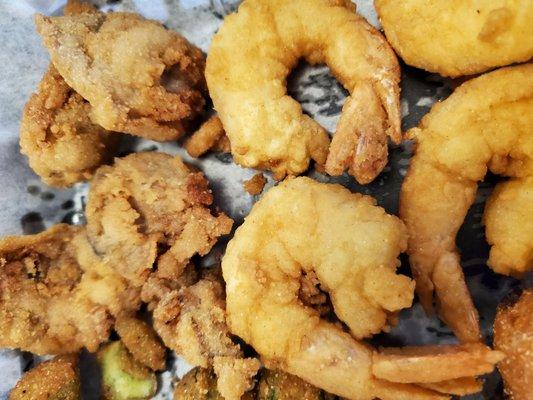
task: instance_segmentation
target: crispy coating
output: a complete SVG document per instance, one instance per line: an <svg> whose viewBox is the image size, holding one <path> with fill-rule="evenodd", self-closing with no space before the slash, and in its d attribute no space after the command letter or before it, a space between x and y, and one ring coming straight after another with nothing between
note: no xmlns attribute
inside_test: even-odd
<svg viewBox="0 0 533 400"><path fill-rule="evenodd" d="M52 186L65 187L91 178L95 170L101 165L110 161L118 140L118 136L93 123L89 117L91 107L83 98L69 87L55 68L51 65L39 85L38 91L31 96L24 109L20 131L20 140L21 152L28 156L31 168L42 178L44 182Z"/></svg>
<svg viewBox="0 0 533 400"><path fill-rule="evenodd" d="M530 399L532 394L531 383L533 379L533 318L532 314L533 306L533 290L527 289L517 298L511 298L506 300L499 306L494 324L494 347L506 354L506 358L498 364L498 368L503 378L506 395L512 400L525 400Z"/></svg>
<svg viewBox="0 0 533 400"><path fill-rule="evenodd" d="M226 324L226 318L223 286L216 274L211 273L194 285L170 292L161 299L154 311L154 327L165 343L170 348L192 365L199 366L204 368L213 367L217 377L217 389L226 400L237 400L253 386L252 380L260 366L258 360L251 358L243 358L242 352L239 346L234 344Z"/></svg>
<svg viewBox="0 0 533 400"><path fill-rule="evenodd" d="M246 181L245 181L243 185L245 190L251 195L258 195L262 192L264 187L267 182L267 181L263 174L262 173L258 173L253 176L253 177Z"/></svg>
<svg viewBox="0 0 533 400"><path fill-rule="evenodd" d="M201 127L188 138L184 146L190 156L197 158L216 146L220 139L224 137L225 133L221 122L218 116L213 116L200 126Z"/></svg>
<svg viewBox="0 0 533 400"><path fill-rule="evenodd" d="M212 205L213 198L206 179L201 172L194 172L182 162L180 158L161 153L146 152L133 154L121 159L117 159L113 167L101 167L94 177L86 208L88 236L97 253L101 255L105 262L136 286L142 286L148 278L156 261L158 268L165 272L160 275L171 276L179 276L189 263L190 258L196 254L205 255L215 243L219 236L229 233L233 221L222 213L214 215L208 207Z"/></svg>
<svg viewBox="0 0 533 400"><path fill-rule="evenodd" d="M491 257L490 265L495 271L519 273L531 266L533 247L532 236L527 234L533 218L530 205L526 205L530 189L529 178L533 173L533 113L533 64L502 68L461 84L447 100L436 105L422 120L420 126L410 131L409 135L417 140L417 148L400 193L400 216L406 224L409 235L408 251L412 270L417 282L417 292L426 311L433 311L434 291L440 297L434 276L434 269L439 260L448 253L457 253L456 236L469 208L474 201L478 181L482 180L489 169L494 173L511 177L511 182L497 188L495 197L490 200L485 223L489 226L490 240L497 248ZM513 193L521 192L520 199L512 199L499 193L508 191L512 189ZM451 293L468 294L458 286L446 288ZM500 250L506 250L505 259L497 254ZM445 312L446 303L440 301L441 311ZM471 304L471 300L463 298L462 305ZM464 282L456 280L457 284L464 287ZM475 310L464 311L473 316ZM514 206L520 206L516 210L510 211ZM451 309L449 315L457 312ZM466 327L465 331L475 331Z"/></svg>
<svg viewBox="0 0 533 400"><path fill-rule="evenodd" d="M153 370L164 370L166 365L166 349L157 335L152 326L141 320L130 316L124 316L117 319L114 327L122 342L135 359L143 365Z"/></svg>
<svg viewBox="0 0 533 400"><path fill-rule="evenodd" d="M226 318L223 287L220 283L201 279L199 282L189 287L174 291L163 297L154 311L154 327L167 346L173 350L191 364L205 368L210 366L214 357L223 356L229 356L238 357L241 353L239 346L233 343L226 325Z"/></svg>
<svg viewBox="0 0 533 400"><path fill-rule="evenodd" d="M174 400L223 400L224 398L217 389L217 381L216 376L212 370L197 367L187 373L177 384L173 396ZM242 400L252 400L256 398L253 392L248 392L243 395Z"/></svg>
<svg viewBox="0 0 533 400"><path fill-rule="evenodd" d="M78 296L77 290L83 274L72 239L83 230L66 225L58 225L38 235L4 238L0 243L0 320L2 324L0 335L0 347L18 348L38 354L62 354L75 352L85 347L93 351L108 337L112 321L105 307L96 305L83 296Z"/></svg>
<svg viewBox="0 0 533 400"><path fill-rule="evenodd" d="M147 20L138 15L129 13L114 13L104 14L95 12L61 17L36 16L37 29L50 53L53 63L68 84L92 105L91 118L106 129L133 134L156 140L173 140L181 136L189 120L194 117L203 109L205 85L204 75L205 61L202 52L177 33L166 29L156 21ZM133 45L136 51L131 51Z"/></svg>
<svg viewBox="0 0 533 400"><path fill-rule="evenodd" d="M360 182L367 183L380 172L387 157L386 150L387 135L396 143L401 140L399 101L399 66L394 53L381 34L355 13L354 5L348 1L324 0L245 0L240 6L238 12L226 17L222 26L213 39L206 67L206 77L213 102L231 143L231 151L236 162L244 166L272 170L278 179L306 171L311 158L323 165L328 157L329 137L324 128L302 112L300 104L288 95L285 86L287 75L302 57L312 64L326 63L337 78L356 100L347 100L345 123L337 139L338 129L333 140L335 144L327 169L330 174L340 175L347 167ZM343 143L347 147L346 154L339 154Z"/></svg>
<svg viewBox="0 0 533 400"><path fill-rule="evenodd" d="M294 399L309 400L328 400L336 398L328 394L293 375L287 374L282 371L263 369L261 373L258 389L257 400L290 400Z"/></svg>
<svg viewBox="0 0 533 400"><path fill-rule="evenodd" d="M486 204L484 215L484 223L486 227L486 236L488 243L492 246L487 264L495 271L502 274L520 276L533 269L533 177L528 177L518 181L514 180L499 184L495 189Z"/></svg>
<svg viewBox="0 0 533 400"><path fill-rule="evenodd" d="M379 357L372 347L358 340L384 330L397 311L411 305L415 284L408 277L396 274L399 253L406 247L406 229L399 219L388 214L370 197L352 193L340 185L318 183L308 178L301 177L284 181L267 192L255 205L228 245L222 261L223 276L226 281L228 324L232 332L254 347L267 367L287 371L328 392L354 400L386 399L441 399L449 397L440 393L451 379L472 377L491 371L503 355L481 344L472 345L468 348L455 345L446 347L432 346L406 349L400 360L414 361L412 367L386 374L373 365ZM321 289L329 294L333 310L349 331L343 330L340 325L328 322L314 306L325 303ZM440 390L426 389L418 384L438 381ZM462 367L441 369L440 364ZM422 369L420 380L411 379Z"/></svg>
<svg viewBox="0 0 533 400"><path fill-rule="evenodd" d="M81 399L81 395L77 356L58 356L51 360L43 362L23 375L9 395L9 400L77 400Z"/></svg>
<svg viewBox="0 0 533 400"><path fill-rule="evenodd" d="M485 1L463 0L437 0L430 3L422 0L376 0L375 5L383 28L388 40L397 52L407 64L446 76L474 75L496 67L527 61L533 56L533 26L530 22L533 18L533 3L528 0L497 0Z"/></svg>
<svg viewBox="0 0 533 400"><path fill-rule="evenodd" d="M239 400L249 392L253 388L255 383L254 378L258 371L261 365L258 359L252 358L244 358L229 356L224 356L220 357L215 357L213 363L213 368L217 377L217 389L225 400Z"/></svg>

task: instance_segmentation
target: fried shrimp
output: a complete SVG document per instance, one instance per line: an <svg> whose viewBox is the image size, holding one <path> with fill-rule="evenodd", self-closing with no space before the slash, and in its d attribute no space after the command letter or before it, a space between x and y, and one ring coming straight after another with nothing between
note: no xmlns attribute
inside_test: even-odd
<svg viewBox="0 0 533 400"><path fill-rule="evenodd" d="M494 244L488 263L495 271L518 275L531 268L533 252L532 228L533 214L529 199L531 195L531 176L533 172L533 113L533 64L499 69L462 84L447 100L434 106L430 113L423 118L420 126L408 132L417 142L416 152L401 190L400 203L400 215L406 224L409 234L408 251L412 270L417 282L417 292L426 311L433 310L434 291L442 314L456 315L457 299L451 302L442 300L455 298L461 292L463 305L471 304L470 311L463 311L463 316L477 314L468 296L463 279L455 279L456 284L440 285L437 281L451 283L442 273L436 281L436 267L448 253L456 254L457 265L456 269L460 269L455 237L474 199L478 181L482 180L488 170L511 178L509 182L498 185L487 207L485 218L489 242ZM474 341L479 339L477 324L474 318L469 317L454 321L452 327L462 341ZM454 296L444 296L442 291L449 291Z"/></svg>
<svg viewBox="0 0 533 400"><path fill-rule="evenodd" d="M2 327L0 334L0 347L17 348L39 354L62 354L75 352L84 347L91 351L95 351L100 343L107 339L113 321L111 316L134 310L139 306L139 293L128 288L117 274L97 262L89 256L91 250L86 240L84 229L61 224L55 226L44 232L36 235L16 237L7 237L0 241L0 323Z"/></svg>
<svg viewBox="0 0 533 400"><path fill-rule="evenodd" d="M493 68L526 61L533 57L533 26L530 22L533 18L533 3L528 0L493 0L489 1L457 0L437 0L430 3L422 0L375 0L376 9L388 40L397 52L407 64L446 76L453 77L480 73Z"/></svg>
<svg viewBox="0 0 533 400"><path fill-rule="evenodd" d="M136 286L142 286L152 273L154 262L169 277L178 277L187 266L191 257L196 254L205 255L220 236L229 233L233 221L223 213L215 214L209 208L214 200L207 181L201 172L193 172L180 158L157 152L134 153L122 159L117 159L114 166L105 166L99 169L94 178L88 199L86 211L88 223L87 228L89 239L96 251L106 263Z"/></svg>
<svg viewBox="0 0 533 400"><path fill-rule="evenodd" d="M368 183L379 174L387 159L387 136L397 143L401 140L399 102L399 66L394 53L380 33L355 12L355 7L350 1L340 0L244 0L237 13L226 17L221 28L213 40L206 65L206 77L213 102L231 143L231 150L236 162L244 166L272 170L277 177L300 174L308 168L310 158L326 167L326 172L339 176L347 167L360 183ZM303 113L299 103L286 94L286 77L301 57L312 64L325 63L331 68L333 74L351 94L346 102L328 157L329 137L323 127Z"/></svg>
<svg viewBox="0 0 533 400"><path fill-rule="evenodd" d="M303 177L288 180L269 190L253 208L228 245L222 264L223 274L226 281L227 319L230 330L255 348L268 368L278 368L295 375L324 390L354 400L379 398L384 399L438 399L447 397L417 385L416 378L407 383L397 383L375 377L372 371L373 348L358 340L387 329L388 319L398 311L411 305L414 292L414 281L395 272L399 264L398 255L406 246L406 234L403 222L376 206L373 198L352 193L341 186L324 184ZM323 290L329 294L335 314L349 328L349 333L320 317L319 311L304 304L298 297L302 272L315 272ZM479 359L492 365L500 359L500 353L487 351L478 359L478 349L461 371L448 371L438 376L441 381L477 375L480 370L477 366Z"/></svg>
<svg viewBox="0 0 533 400"><path fill-rule="evenodd" d="M47 17L37 14L36 21L37 29L50 53L53 63L67 84L92 104L91 117L97 123L107 129L133 134L156 140L173 140L181 136L188 122L202 110L204 105L205 80L204 76L205 60L202 52L177 33L166 29L156 21L147 20L135 14L125 13L105 13L92 12L61 17Z"/></svg>
<svg viewBox="0 0 533 400"><path fill-rule="evenodd" d="M498 364L498 368L504 380L505 392L512 400L526 400L531 398L531 383L533 379L533 317L531 313L533 306L533 289L527 289L518 297L515 292L499 306L494 323L494 346L506 354L506 358Z"/></svg>

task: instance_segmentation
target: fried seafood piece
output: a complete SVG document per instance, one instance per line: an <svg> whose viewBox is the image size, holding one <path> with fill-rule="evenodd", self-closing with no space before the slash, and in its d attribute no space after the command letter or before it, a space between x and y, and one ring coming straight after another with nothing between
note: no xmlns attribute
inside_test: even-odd
<svg viewBox="0 0 533 400"><path fill-rule="evenodd" d="M191 286L173 291L164 296L158 304L154 311L154 327L167 346L185 359L188 363L205 368L213 367L218 378L217 383L218 390L226 400L238 399L253 386L253 378L260 366L258 360L250 358L244 358L240 346L234 343L227 328L223 286L217 279L204 279Z"/></svg>
<svg viewBox="0 0 533 400"><path fill-rule="evenodd" d="M9 394L9 400L77 400L81 399L81 395L77 356L69 355L71 356L59 356L40 364L23 375Z"/></svg>
<svg viewBox="0 0 533 400"><path fill-rule="evenodd" d="M464 83L446 100L436 105L422 120L420 126L409 131L409 135L416 140L416 151L401 189L400 202L400 215L407 227L409 235L408 251L412 270L417 283L417 293L426 311L432 312L435 297L439 303L440 313L463 342L478 340L477 313L470 299L463 279L447 279L435 269L439 265L456 269L455 276L461 275L458 253L455 242L457 233L475 197L477 182L483 179L487 171L510 177L508 182L499 184L488 203L485 218L489 242L494 246L487 264L496 271L519 276L531 268L533 252L532 230L533 212L528 200L531 196L531 177L533 173L533 115L530 111L533 106L533 64L527 64L493 71ZM457 314L457 301L470 309ZM455 254L456 266L451 266L449 253ZM459 293L463 300L455 298ZM444 292L454 294L447 297Z"/></svg>
<svg viewBox="0 0 533 400"><path fill-rule="evenodd" d="M122 342L135 360L144 366L149 368L154 371L159 370L164 370L166 365L166 349L157 335L152 326L137 318L125 315L117 318L114 327Z"/></svg>
<svg viewBox="0 0 533 400"><path fill-rule="evenodd" d="M209 209L214 199L202 172L193 172L180 158L157 152L136 153L115 161L114 166L105 166L99 169L92 182L86 209L88 223L87 228L89 239L96 251L108 265L138 288L147 282L156 261L160 275L156 271L154 279L179 277L188 264L191 257L196 254L205 255L220 236L231 232L232 220L222 213L215 214Z"/></svg>
<svg viewBox="0 0 533 400"><path fill-rule="evenodd" d="M400 69L394 53L382 35L357 14L353 2L341 0L244 0L237 12L226 17L222 26L213 39L207 61L206 77L211 97L231 143L231 151L236 162L244 166L272 170L278 179L305 172L311 159L324 166L329 174L340 175L346 168L361 183L368 183L378 175L387 161L387 136L397 143L401 140L399 91ZM344 106L342 115L330 148L330 139L325 129L303 112L299 103L287 95L286 79L301 57L313 64L325 63L350 94Z"/></svg>
<svg viewBox="0 0 533 400"><path fill-rule="evenodd" d="M376 0L375 4L381 24L389 42L407 64L446 76L453 77L480 73L498 67L529 60L533 55L533 27L531 23L533 16L533 3L528 0L498 0L494 1L454 0L437 0L430 3L422 0Z"/></svg>
<svg viewBox="0 0 533 400"><path fill-rule="evenodd" d="M83 229L64 225L58 225L38 235L5 238L0 241L0 319L2 326L0 334L0 347L19 348L39 354L62 354L76 352L84 346L94 351L100 343L107 339L112 322L105 308L97 305L85 298L77 296L77 288L84 272L78 263L75 247L71 244L73 239Z"/></svg>
<svg viewBox="0 0 533 400"><path fill-rule="evenodd" d="M80 181L85 181L91 178L94 172L99 166L112 160L112 154L118 143L118 135L108 131L92 122L89 116L91 108L90 104L68 86L56 69L51 65L39 85L37 92L32 95L25 107L22 118L20 132L20 140L21 152L28 156L30 166L42 179L46 183L52 186L66 187Z"/></svg>
<svg viewBox="0 0 533 400"><path fill-rule="evenodd" d="M212 370L196 367L185 375L177 384L174 393L173 399L176 400L225 400L224 399L217 389L217 380L216 376ZM244 400L252 400L256 398L254 392L246 392L241 399Z"/></svg>
<svg viewBox="0 0 533 400"><path fill-rule="evenodd" d="M294 399L315 400L333 400L338 398L329 394L313 386L299 378L293 375L287 374L282 371L263 369L261 373L257 391L257 400L290 400Z"/></svg>
<svg viewBox="0 0 533 400"><path fill-rule="evenodd" d="M97 356L101 369L102 378L103 400L137 400L150 399L155 395L157 388L157 382L156 377L153 371L143 365L134 358L121 341L114 341L104 346L98 351Z"/></svg>
<svg viewBox="0 0 533 400"><path fill-rule="evenodd" d="M91 119L106 129L128 133L155 140L174 140L181 136L188 122L202 110L205 102L203 96L206 90L204 77L205 59L201 51L176 32L166 29L159 23L131 13L92 13L55 17L35 16L37 29L50 53L53 63L67 83L71 87L91 104ZM136 51L131 51L133 45Z"/></svg>
<svg viewBox="0 0 533 400"><path fill-rule="evenodd" d="M484 215L484 222L486 226L486 238L491 247L488 264L496 272L508 275L520 275L533 269L533 177L530 176L520 180L513 180L499 184L493 192L486 204Z"/></svg>
<svg viewBox="0 0 533 400"><path fill-rule="evenodd" d="M318 183L308 178L301 177L284 181L267 192L255 205L228 245L221 264L226 284L227 318L230 331L252 345L268 368L276 368L295 375L328 392L354 400L375 399L439 399L448 397L414 383L396 383L392 377L381 379L373 375L373 348L358 340L387 329L388 322L398 311L412 304L415 283L408 277L396 274L399 253L406 248L406 231L402 222L375 205L375 200L370 197L352 193L340 185ZM459 371L441 370L437 363L428 362L426 374L437 373L439 382L457 378L472 377L487 369L478 367L479 358L493 366L502 357L479 343L479 348L460 351L458 346L451 347L457 354L440 354L437 347L428 347L427 353L446 362L465 363L465 368ZM328 293L336 316L346 325L350 333L320 317L320 311L300 299L302 274L315 273L321 288ZM485 351L482 358L478 354L481 348Z"/></svg>
<svg viewBox="0 0 533 400"><path fill-rule="evenodd" d="M531 383L533 379L533 293L533 289L525 289L520 296L515 294L501 303L498 309L494 323L494 344L495 348L505 353L507 357L497 365L504 381L505 393L511 400L526 400L531 398L532 394Z"/></svg>

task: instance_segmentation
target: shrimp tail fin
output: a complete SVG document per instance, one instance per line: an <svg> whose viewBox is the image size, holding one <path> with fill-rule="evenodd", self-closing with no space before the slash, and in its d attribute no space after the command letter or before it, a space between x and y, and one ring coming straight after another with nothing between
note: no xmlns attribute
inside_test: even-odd
<svg viewBox="0 0 533 400"><path fill-rule="evenodd" d="M325 168L327 173L334 176L342 174L346 168L353 177L361 184L366 184L374 180L387 164L388 156L387 133L386 134L387 117L377 92L371 83L361 83L356 86L351 96L347 98L343 108L336 132L332 140Z"/></svg>
<svg viewBox="0 0 533 400"><path fill-rule="evenodd" d="M432 278L434 284L437 303L437 311L441 319L450 327L461 342L465 343L481 341L481 336L478 313L474 305L467 286L465 280L458 254L450 252L445 252L438 260L433 271Z"/></svg>

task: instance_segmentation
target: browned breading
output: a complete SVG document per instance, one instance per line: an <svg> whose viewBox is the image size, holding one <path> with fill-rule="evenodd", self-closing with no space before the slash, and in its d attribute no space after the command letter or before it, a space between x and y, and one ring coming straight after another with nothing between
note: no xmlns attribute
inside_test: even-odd
<svg viewBox="0 0 533 400"><path fill-rule="evenodd" d="M133 154L122 159L117 159L114 167L104 167L99 170L94 178L86 209L89 239L99 254L118 272L137 286L144 284L152 271L154 263L160 264L165 275L179 276L189 262L190 258L196 254L205 255L220 236L229 233L233 221L222 213L216 215L209 209L213 199L205 178L201 173L191 171L180 158L160 153L147 152Z"/></svg>
<svg viewBox="0 0 533 400"><path fill-rule="evenodd" d="M28 156L31 168L49 185L62 187L69 186L76 182L88 180L99 166L110 161L118 140L118 136L93 123L89 117L91 107L83 98L69 87L55 68L51 65L39 85L38 91L31 96L24 110L20 130L20 143L22 153Z"/></svg>
<svg viewBox="0 0 533 400"><path fill-rule="evenodd" d="M499 306L494 325L494 344L495 348L506 353L506 358L498 364L498 368L504 380L505 392L511 400L527 400L532 398L531 382L533 382L533 289L523 290L520 298L508 299Z"/></svg>
<svg viewBox="0 0 533 400"><path fill-rule="evenodd" d="M91 118L106 129L133 134L156 140L175 140L183 134L190 120L203 110L206 87L204 78L205 58L203 53L176 32L166 29L159 23L132 13L87 13L57 17L36 16L36 27L51 55L52 62L69 85L91 104ZM130 51L131 43L135 43L135 51Z"/></svg>
<svg viewBox="0 0 533 400"><path fill-rule="evenodd" d="M51 360L43 362L23 375L9 395L9 400L80 400L81 394L78 366L78 361L76 356L59 356Z"/></svg>
<svg viewBox="0 0 533 400"><path fill-rule="evenodd" d="M143 321L133 317L125 316L117 319L115 323L115 329L119 336L122 342L135 359L142 364L152 370L164 370L166 365L166 349L155 332L152 327Z"/></svg>
<svg viewBox="0 0 533 400"><path fill-rule="evenodd" d="M252 178L247 181L244 182L244 189L251 195L258 195L262 192L264 187L267 182L267 181L263 174L261 173L256 173Z"/></svg>
<svg viewBox="0 0 533 400"><path fill-rule="evenodd" d="M216 146L219 141L225 134L222 124L218 116L213 116L200 126L200 128L189 137L185 143L185 148L190 156L197 158Z"/></svg>

